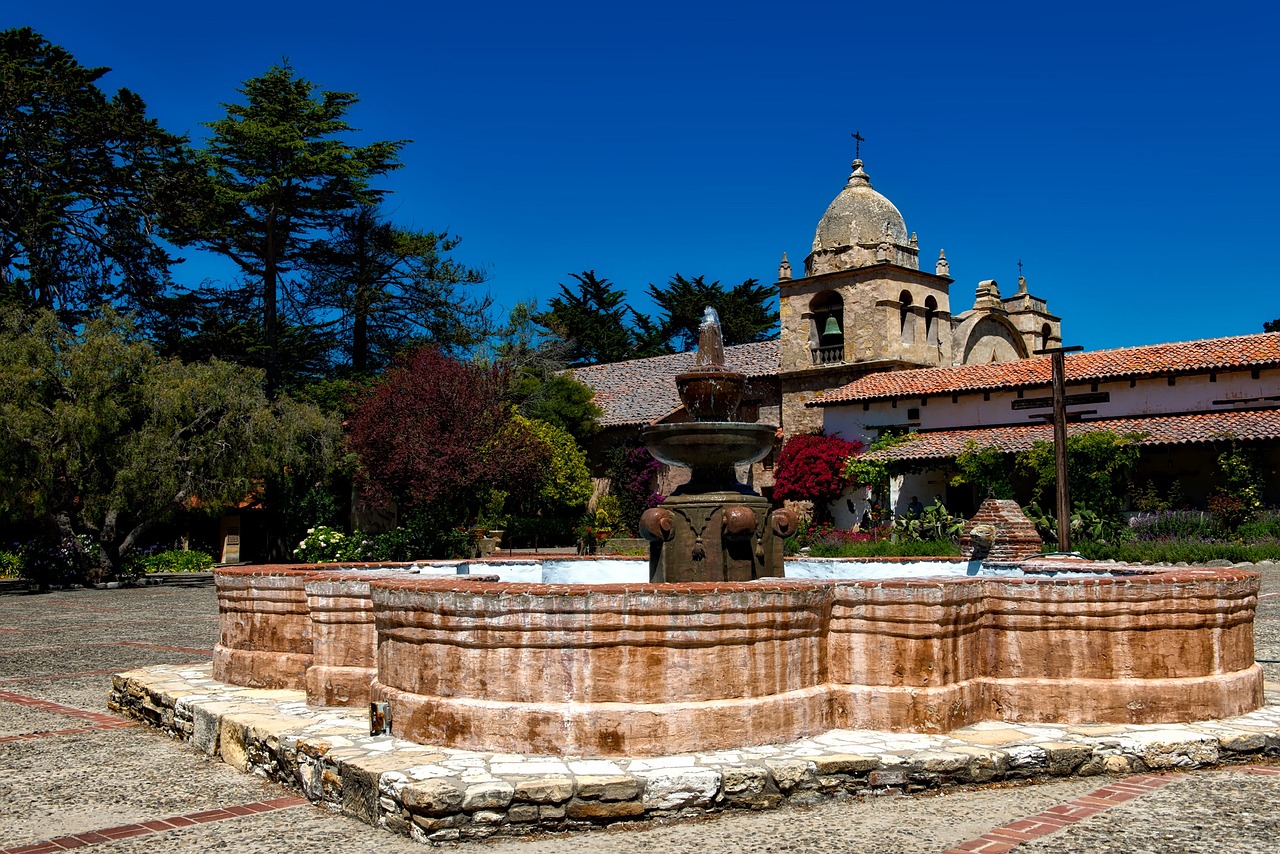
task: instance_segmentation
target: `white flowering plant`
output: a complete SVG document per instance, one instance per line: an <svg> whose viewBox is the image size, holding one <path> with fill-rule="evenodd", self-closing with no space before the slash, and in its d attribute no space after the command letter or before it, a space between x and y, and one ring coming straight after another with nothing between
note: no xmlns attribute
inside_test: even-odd
<svg viewBox="0 0 1280 854"><path fill-rule="evenodd" d="M359 531L348 534L326 525L308 529L306 536L294 551L294 557L303 562L310 563L321 563L341 561L377 560L376 550L374 542Z"/></svg>

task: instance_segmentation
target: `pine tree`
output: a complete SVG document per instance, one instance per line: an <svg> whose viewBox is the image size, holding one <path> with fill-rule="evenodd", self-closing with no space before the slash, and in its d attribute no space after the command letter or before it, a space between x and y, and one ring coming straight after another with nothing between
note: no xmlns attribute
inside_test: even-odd
<svg viewBox="0 0 1280 854"><path fill-rule="evenodd" d="M317 243L340 225L342 217L360 205L375 204L385 191L374 189L369 181L400 166L396 158L405 141L382 141L363 146L351 146L342 138L354 130L344 118L358 100L353 93L322 91L284 63L245 83L240 91L245 103L225 105L226 117L207 124L213 133L202 159L214 184L213 214L198 243L233 260L257 291L261 304L267 388L272 394L280 386L283 360L281 298L292 283L290 277Z"/></svg>
<svg viewBox="0 0 1280 854"><path fill-rule="evenodd" d="M143 100L125 88L109 98L97 85L110 69L82 67L69 52L27 28L0 31L0 302L25 310L50 309L71 326L105 302L127 310L145 307L167 286L172 259L158 241L159 236L177 234L192 211L187 201L199 197L192 157L182 138L165 132L147 116Z"/></svg>
<svg viewBox="0 0 1280 854"><path fill-rule="evenodd" d="M698 329L706 307L714 307L719 315L725 344L732 345L765 340L777 334L779 313L775 306L776 295L771 287L759 284L756 279L749 279L727 291L718 281L706 282L704 276L688 278L676 273L665 286L650 284L647 293L660 311L656 324L659 338L681 351L691 350L698 342Z"/></svg>
<svg viewBox="0 0 1280 854"><path fill-rule="evenodd" d="M577 283L576 289L560 283L560 294L549 301L549 309L535 318L538 323L568 342L567 362L572 367L621 361L667 352L654 335L648 319L636 313L625 301L625 294L607 279L598 277L593 269L571 275Z"/></svg>
<svg viewBox="0 0 1280 854"><path fill-rule="evenodd" d="M493 302L488 294L470 295L463 288L485 282L484 271L460 264L447 255L459 242L457 237L402 228L381 217L374 206L362 205L342 218L334 235L313 245L308 257L307 301L314 310L333 313L325 328L356 373L379 368L408 345L427 343L450 350L473 348L483 340L489 332L488 310Z"/></svg>

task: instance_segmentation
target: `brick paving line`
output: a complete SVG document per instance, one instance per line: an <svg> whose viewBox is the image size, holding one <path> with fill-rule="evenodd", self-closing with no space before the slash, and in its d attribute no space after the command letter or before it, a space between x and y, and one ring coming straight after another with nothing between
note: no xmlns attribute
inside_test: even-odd
<svg viewBox="0 0 1280 854"><path fill-rule="evenodd" d="M1151 792L1179 779L1185 775L1176 774L1144 774L1134 775L1033 815L1014 820L946 850L942 854L1002 854L1025 842L1044 836L1132 799ZM1239 770L1249 773L1280 776L1280 769L1257 766L1248 766Z"/></svg>
<svg viewBox="0 0 1280 854"><path fill-rule="evenodd" d="M73 642L62 645L39 647L23 647L7 652L49 652L68 649L82 649L94 647L103 647L124 646L136 648L181 652L206 655L212 655L211 649L172 646L137 642L121 642L117 641L86 643ZM81 628L95 628L86 626Z"/></svg>
<svg viewBox="0 0 1280 854"><path fill-rule="evenodd" d="M0 848L0 854L46 854L128 838L150 835L181 828L301 806L310 803L303 797L285 796L267 800L235 805L183 815L95 830L7 848Z"/></svg>
<svg viewBox="0 0 1280 854"><path fill-rule="evenodd" d="M136 642L120 642L116 645L135 648L190 653L212 656L212 649L206 649Z"/></svg>
<svg viewBox="0 0 1280 854"><path fill-rule="evenodd" d="M85 710L41 699L18 694L0 689L0 701L6 701L35 709L91 722L100 725L115 725L129 720L123 717Z"/></svg>
<svg viewBox="0 0 1280 854"><path fill-rule="evenodd" d="M0 743L4 743L60 736L102 732L104 730L133 727L139 725L139 722L123 720L118 722L93 725L88 726L36 732L5 736L0 736Z"/></svg>
<svg viewBox="0 0 1280 854"><path fill-rule="evenodd" d="M68 673L21 677L14 677L0 678L0 685L40 681L74 678L103 675L113 675L120 672L118 667L112 669L83 671Z"/></svg>
<svg viewBox="0 0 1280 854"><path fill-rule="evenodd" d="M123 608L103 605L75 603L63 601L57 604L56 608L69 608L75 610L87 610L97 612L119 612ZM71 616L71 614L60 614L56 609L46 612L46 615L57 616Z"/></svg>
<svg viewBox="0 0 1280 854"><path fill-rule="evenodd" d="M46 633L55 630L88 630L102 628L98 625L92 625L60 626L53 628L47 626L5 627L0 629L0 633L11 634ZM122 621L110 621L111 627L126 626L165 624L172 624L172 617L158 617L153 619ZM219 620L218 615L196 615L183 617L184 620L214 622ZM82 618L81 614L54 615L54 616Z"/></svg>

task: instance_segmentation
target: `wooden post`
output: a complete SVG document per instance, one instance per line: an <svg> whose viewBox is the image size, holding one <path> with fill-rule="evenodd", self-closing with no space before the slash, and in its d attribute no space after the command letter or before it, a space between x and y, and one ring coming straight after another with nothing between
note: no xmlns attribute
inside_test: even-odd
<svg viewBox="0 0 1280 854"><path fill-rule="evenodd" d="M1068 400L1065 390L1065 353L1083 350L1081 346L1042 348L1033 352L1038 355L1051 354L1052 392L1052 416L1055 456L1056 486L1056 510L1059 552L1070 552L1070 533L1071 511L1068 486L1067 461L1066 408L1069 402L1083 402Z"/></svg>
<svg viewBox="0 0 1280 854"><path fill-rule="evenodd" d="M1071 508L1069 497L1067 473L1066 399L1065 388L1065 353L1060 349L1052 353L1053 426L1056 470L1056 503L1058 543L1058 550L1062 552L1070 552L1070 530Z"/></svg>

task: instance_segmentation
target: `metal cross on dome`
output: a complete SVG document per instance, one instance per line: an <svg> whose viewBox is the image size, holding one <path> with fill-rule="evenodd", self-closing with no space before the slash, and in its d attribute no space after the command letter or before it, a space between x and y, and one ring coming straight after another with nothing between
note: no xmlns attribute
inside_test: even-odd
<svg viewBox="0 0 1280 854"><path fill-rule="evenodd" d="M864 139L857 130L851 135L855 140L855 159L860 159L860 144Z"/></svg>

